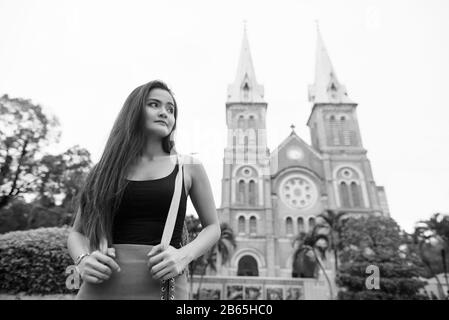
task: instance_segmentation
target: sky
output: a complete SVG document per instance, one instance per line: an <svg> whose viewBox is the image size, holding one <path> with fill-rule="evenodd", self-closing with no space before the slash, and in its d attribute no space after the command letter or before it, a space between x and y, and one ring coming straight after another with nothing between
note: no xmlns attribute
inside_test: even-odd
<svg viewBox="0 0 449 320"><path fill-rule="evenodd" d="M416 221L429 218L435 212L449 213L449 106L447 94L449 83L449 4L448 0L342 1L307 0L247 1L238 0L216 1L205 0L171 1L0 0L0 94L31 99L59 118L62 134L61 141L50 152L61 152L76 144L90 150L94 162L99 159L112 125L127 96L135 87L154 79L166 81L174 92L179 108L176 141L178 152L192 153L203 162L211 183L217 208L221 203L222 160L226 143L226 127L225 108L227 87L235 78L245 20L257 81L265 87L265 99L268 103L267 116L268 147L272 151L291 133L291 123L300 137L310 144L310 132L306 125L311 109L307 94L308 85L314 82L316 20L340 82L346 86L350 98L358 103L357 112L364 147L371 164L376 184L385 187L391 215L405 230L411 231ZM189 202L188 213L194 210Z"/></svg>

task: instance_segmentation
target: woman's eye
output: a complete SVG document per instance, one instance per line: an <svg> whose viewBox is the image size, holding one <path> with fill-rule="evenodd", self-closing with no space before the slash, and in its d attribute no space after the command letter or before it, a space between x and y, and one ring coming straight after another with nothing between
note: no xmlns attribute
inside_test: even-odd
<svg viewBox="0 0 449 320"><path fill-rule="evenodd" d="M155 102L149 102L148 104L147 102L147 106L153 107L157 107L159 105Z"/></svg>
<svg viewBox="0 0 449 320"><path fill-rule="evenodd" d="M169 113L172 113L170 114L174 113L174 108L172 107L168 107L167 109Z"/></svg>

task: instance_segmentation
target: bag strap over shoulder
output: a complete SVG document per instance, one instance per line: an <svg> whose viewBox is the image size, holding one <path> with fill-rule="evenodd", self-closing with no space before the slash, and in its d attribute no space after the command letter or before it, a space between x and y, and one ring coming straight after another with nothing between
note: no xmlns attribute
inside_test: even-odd
<svg viewBox="0 0 449 320"><path fill-rule="evenodd" d="M177 158L178 166L178 170L175 182L175 186L173 195L168 214L164 229L161 240L162 248L164 251L170 244L171 240L176 221L179 205L180 200L182 192L183 171L182 158L178 153Z"/></svg>

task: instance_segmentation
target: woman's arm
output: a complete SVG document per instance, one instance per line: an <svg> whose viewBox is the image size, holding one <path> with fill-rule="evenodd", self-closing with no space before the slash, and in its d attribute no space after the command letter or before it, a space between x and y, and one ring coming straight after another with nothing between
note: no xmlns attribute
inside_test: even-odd
<svg viewBox="0 0 449 320"><path fill-rule="evenodd" d="M197 160L192 158L191 163L186 164L191 167L191 171L192 183L190 191L190 197L193 205L198 215L203 228L195 239L184 247L189 256L189 262L194 260L202 255L218 241L221 233L220 226L212 191L208 177L203 165Z"/></svg>
<svg viewBox="0 0 449 320"><path fill-rule="evenodd" d="M82 254L90 252L89 247L89 242L87 238L80 231L80 219L81 213L79 208L76 214L74 223L70 232L68 236L67 243L67 247L70 255L74 261Z"/></svg>
<svg viewBox="0 0 449 320"><path fill-rule="evenodd" d="M109 278L113 270L120 271L118 264L110 257L115 257L115 253L113 248L108 248L108 255L102 254L101 252L97 251L90 253L89 242L88 238L80 232L80 222L81 214L80 209L78 209L72 229L69 234L67 241L68 252L74 261L81 255L87 253L91 254L82 259L78 266L81 276L85 281L93 283L100 283Z"/></svg>
<svg viewBox="0 0 449 320"><path fill-rule="evenodd" d="M160 279L164 280L170 278L179 274L189 263L202 255L216 243L219 239L221 232L217 213L210 183L206 172L202 163L190 156L184 164L184 168L188 166L190 172L192 184L190 190L190 197L203 227L201 231L195 239L185 246L177 250L172 247L159 254L155 255L160 249L160 245L153 247L148 256L153 256L149 261L149 267L150 267L155 279Z"/></svg>

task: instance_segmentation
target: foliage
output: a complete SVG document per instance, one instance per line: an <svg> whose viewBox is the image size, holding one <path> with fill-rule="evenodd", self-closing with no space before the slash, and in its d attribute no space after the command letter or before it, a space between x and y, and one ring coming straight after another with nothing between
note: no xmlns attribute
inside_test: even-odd
<svg viewBox="0 0 449 320"><path fill-rule="evenodd" d="M202 279L209 267L212 270L216 271L217 267L217 263L224 264L228 262L236 245L235 235L231 227L225 223L220 224L221 234L219 239L206 253L194 260L189 265L189 271L191 279L190 281L191 285L191 291L192 293L193 277L194 274L201 275L201 278L198 289L198 294L200 291ZM194 240L201 231L202 227L199 218L192 215L186 216L186 223L189 234L190 241Z"/></svg>
<svg viewBox="0 0 449 320"><path fill-rule="evenodd" d="M92 163L89 151L78 146L73 146L61 154L53 155L44 155L40 160L37 166L34 167L33 175L38 178L38 182L37 197L44 206L54 206L59 202L66 209L72 212L75 211L73 200L80 190L84 180L92 166Z"/></svg>
<svg viewBox="0 0 449 320"><path fill-rule="evenodd" d="M337 279L337 284L343 289L339 293L339 299L425 299L423 295L419 294L419 290L426 284L418 279L422 271L419 257L412 252L402 249L405 242L402 232L396 222L390 218L370 215L357 218L349 218L344 221L342 228L341 239L343 250L341 254L341 260L342 264ZM365 272L370 264L379 267L380 283L380 289L369 290L364 283L369 275Z"/></svg>
<svg viewBox="0 0 449 320"><path fill-rule="evenodd" d="M28 294L40 294L71 293L66 287L65 283L67 275L65 273L66 268L73 263L66 246L69 228L41 228L36 230L10 232L6 234L0 235L0 290L2 293L15 294L21 292Z"/></svg>
<svg viewBox="0 0 449 320"><path fill-rule="evenodd" d="M409 236L409 248L419 255L426 271L425 277L428 278L433 277L437 281L440 298L445 299L448 293L445 293L442 285L437 275L443 272L446 284L449 288L449 280L447 275L449 262L449 216L436 213L428 220L419 221L415 228L413 235Z"/></svg>
<svg viewBox="0 0 449 320"><path fill-rule="evenodd" d="M339 252L342 248L340 239L341 235L343 219L348 217L348 213L343 211L336 211L328 209L323 213L318 215L324 222L324 226L330 229L328 233L329 237L330 246L334 254L334 266L337 273L339 269L338 266L339 256Z"/></svg>
<svg viewBox="0 0 449 320"><path fill-rule="evenodd" d="M189 242L193 241L201 231L202 227L199 218L192 215L187 215L185 219L185 225L187 226ZM204 267L203 265L204 263L203 259L200 256L200 258L193 260L189 265L189 273L192 278L194 274L201 274Z"/></svg>
<svg viewBox="0 0 449 320"><path fill-rule="evenodd" d="M61 206L54 206L48 207L42 206L39 201L35 201L27 203L21 198L14 200L7 206L0 211L0 233L4 233L13 231L24 230L46 227L60 227L66 225L70 225L73 218L73 213L69 212Z"/></svg>
<svg viewBox="0 0 449 320"><path fill-rule="evenodd" d="M61 226L71 224L75 210L75 197L78 193L86 176L92 165L89 152L79 146L75 146L60 154L56 155L45 155L37 162L32 171L36 188L35 192L29 191L23 194L30 196L35 194L34 200L25 203L24 197L17 197L9 201L9 203L0 210L0 233L18 230L24 230L42 227L50 227Z"/></svg>
<svg viewBox="0 0 449 320"><path fill-rule="evenodd" d="M21 194L37 189L36 179L33 172L37 165L37 161L39 154L43 149L48 144L59 139L58 121L55 117L45 114L41 106L34 104L29 100L18 98L11 98L5 95L0 98L0 114L2 115L0 119L0 209L4 207L13 199Z"/></svg>
<svg viewBox="0 0 449 320"><path fill-rule="evenodd" d="M294 239L294 244L296 247L293 257L292 273L292 277L309 278L313 278L317 277L319 267L313 251L313 247L314 247L317 240L315 234L311 232L309 233L302 232Z"/></svg>

